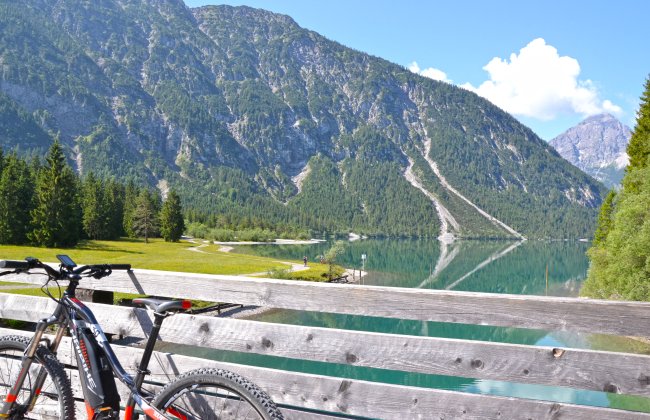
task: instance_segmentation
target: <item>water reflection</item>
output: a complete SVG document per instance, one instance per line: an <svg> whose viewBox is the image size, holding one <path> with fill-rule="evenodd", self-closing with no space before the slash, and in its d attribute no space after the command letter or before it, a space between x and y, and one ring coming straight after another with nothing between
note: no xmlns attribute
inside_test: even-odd
<svg viewBox="0 0 650 420"><path fill-rule="evenodd" d="M585 253L589 245L581 242L501 241L461 241L445 246L436 241L418 240L382 240L375 239L350 242L338 262L349 268L361 268L361 254L367 254L365 284L392 287L404 287L497 293L561 296L577 296L580 286L585 279L588 263ZM380 318L284 310L273 310L258 315L254 318L259 321L388 333L558 347L603 349L614 351L650 352L647 345L623 338L567 333L551 333L533 330ZM592 405L642 409L646 405L650 406L647 399L612 395L604 393L552 387L409 373L225 352L212 352L209 356L224 360L303 372L398 384ZM266 245L238 247L236 251L282 259L300 260L304 254L312 261L329 249L330 242L315 245L291 246Z"/></svg>
<svg viewBox="0 0 650 420"><path fill-rule="evenodd" d="M339 259L341 265L351 268L361 269L361 254L367 254L365 270L369 273L363 280L364 284L383 286L444 289L498 293L568 296L576 296L587 272L588 262L585 253L589 245L581 242L501 241L459 241L446 246L435 240L390 240L371 239L347 243L345 252ZM265 245L236 247L238 252L267 256L274 258L300 260L304 254L312 261L332 247L330 242L311 245ZM548 289L546 285L546 272L548 266Z"/></svg>

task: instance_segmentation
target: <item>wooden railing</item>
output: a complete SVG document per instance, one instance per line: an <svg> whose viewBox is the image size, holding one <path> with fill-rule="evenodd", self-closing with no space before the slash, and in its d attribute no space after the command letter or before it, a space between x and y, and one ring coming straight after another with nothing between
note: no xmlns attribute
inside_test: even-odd
<svg viewBox="0 0 650 420"><path fill-rule="evenodd" d="M650 397L650 356L632 354L354 331L280 324L194 315L177 315L165 321L161 334L162 341L215 349L391 370L573 388ZM645 336L650 322L650 304L577 299L332 284L153 271L137 269L130 273L115 272L110 278L84 280L83 286L90 289L145 294L279 308L415 320L596 333L624 336ZM153 383L165 383L178 374L199 366L223 367L244 375L263 388L282 406L287 418L328 418L335 415L398 419L412 418L531 419L650 419L650 414L579 405L403 386L230 364L165 353L156 353L151 369ZM147 336L151 326L151 316L143 309L89 304L107 333L140 338ZM33 321L52 313L55 304L47 298L0 293L0 318ZM141 349L115 345L116 353L129 369L134 371ZM11 275L2 280L42 284L44 278L37 276ZM59 357L67 364L73 364L68 345L64 345ZM0 329L0 333L29 334L12 330Z"/></svg>

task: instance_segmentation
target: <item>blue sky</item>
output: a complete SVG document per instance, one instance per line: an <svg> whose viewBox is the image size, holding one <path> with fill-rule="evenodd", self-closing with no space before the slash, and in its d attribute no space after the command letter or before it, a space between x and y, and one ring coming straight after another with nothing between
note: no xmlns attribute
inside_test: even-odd
<svg viewBox="0 0 650 420"><path fill-rule="evenodd" d="M544 1L466 0L444 1L333 0L323 1L299 0L184 0L190 8L210 4L246 5L289 15L301 26L319 33L342 44L410 68L426 76L443 80L476 91L512 114L543 138L549 140L589 115L609 111L632 128L644 83L650 72L650 26L647 22L650 11L650 1L642 0L580 0Z"/></svg>

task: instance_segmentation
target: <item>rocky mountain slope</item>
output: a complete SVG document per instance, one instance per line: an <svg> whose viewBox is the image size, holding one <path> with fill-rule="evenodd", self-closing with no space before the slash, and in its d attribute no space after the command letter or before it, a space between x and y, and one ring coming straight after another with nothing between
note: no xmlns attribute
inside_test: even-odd
<svg viewBox="0 0 650 420"><path fill-rule="evenodd" d="M605 184L609 188L619 188L625 169L629 162L626 149L631 137L631 129L610 114L600 114L586 119L576 126L569 129L552 140L550 144L558 151L560 155L579 168Z"/></svg>
<svg viewBox="0 0 650 420"><path fill-rule="evenodd" d="M0 112L0 146L39 151L54 136L60 136L79 172L135 179L161 188L174 185L180 192L186 207L195 217L212 219L216 223L291 224L329 231L355 230L367 233L433 235L445 237L582 237L590 235L604 188L568 163L534 133L488 101L458 87L420 77L402 67L343 46L298 26L290 17L246 7L217 6L189 9L179 0L107 0L99 2L76 0L32 0L0 3Z"/></svg>

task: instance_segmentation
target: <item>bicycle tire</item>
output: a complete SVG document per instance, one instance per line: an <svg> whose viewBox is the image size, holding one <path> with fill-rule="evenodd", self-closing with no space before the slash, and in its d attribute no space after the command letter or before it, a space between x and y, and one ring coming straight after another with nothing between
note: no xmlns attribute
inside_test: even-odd
<svg viewBox="0 0 650 420"><path fill-rule="evenodd" d="M223 369L201 368L183 374L167 385L157 394L152 402L153 406L162 411L171 419L187 418L204 420L247 419L284 420L283 415L267 393L245 378L235 373Z"/></svg>
<svg viewBox="0 0 650 420"><path fill-rule="evenodd" d="M33 418L46 419L75 420L75 414L74 401L70 383L63 367L52 352L43 346L38 346L34 360L21 390L17 396L15 410L10 415L9 419L28 419ZM8 392L13 385L20 370L22 357L30 342L28 337L10 335L0 337L0 401L4 401ZM31 398L31 382L36 379L37 372L42 368L46 370L47 376L36 402L31 412L24 413L25 409Z"/></svg>

